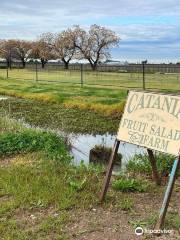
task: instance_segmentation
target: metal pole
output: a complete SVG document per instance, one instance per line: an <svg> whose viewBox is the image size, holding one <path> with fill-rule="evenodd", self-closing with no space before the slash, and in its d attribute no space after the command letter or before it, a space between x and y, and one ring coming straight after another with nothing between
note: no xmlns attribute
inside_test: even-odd
<svg viewBox="0 0 180 240"><path fill-rule="evenodd" d="M38 70L37 61L35 62L36 68L36 81L38 81Z"/></svg>
<svg viewBox="0 0 180 240"><path fill-rule="evenodd" d="M12 63L11 56L12 58L11 50L10 48L10 52L9 55L10 53L9 62L9 67L11 71L12 68Z"/></svg>
<svg viewBox="0 0 180 240"><path fill-rule="evenodd" d="M106 176L105 177L103 186L102 191L100 195L100 201L102 202L104 199L107 192L109 186L110 180L112 173L114 162L115 158L117 154L120 142L120 141L116 139L114 145L110 158L106 173Z"/></svg>
<svg viewBox="0 0 180 240"><path fill-rule="evenodd" d="M82 63L80 69L81 67L81 87L83 87L83 65Z"/></svg>
<svg viewBox="0 0 180 240"><path fill-rule="evenodd" d="M178 169L179 169L180 160L180 156L175 160L172 168L168 184L165 194L162 206L160 211L158 220L155 227L156 230L160 230L164 224L164 222L167 210L170 200L176 177Z"/></svg>
<svg viewBox="0 0 180 240"><path fill-rule="evenodd" d="M8 65L8 64L7 62L6 71L6 76L8 80L9 76Z"/></svg>
<svg viewBox="0 0 180 240"><path fill-rule="evenodd" d="M143 69L143 90L145 90L145 63L144 62L142 63Z"/></svg>
<svg viewBox="0 0 180 240"><path fill-rule="evenodd" d="M148 155L149 155L149 159L151 164L153 175L153 177L156 183L156 185L160 185L161 184L161 180L159 176L158 170L157 169L156 160L154 156L153 151L151 149L147 149Z"/></svg>

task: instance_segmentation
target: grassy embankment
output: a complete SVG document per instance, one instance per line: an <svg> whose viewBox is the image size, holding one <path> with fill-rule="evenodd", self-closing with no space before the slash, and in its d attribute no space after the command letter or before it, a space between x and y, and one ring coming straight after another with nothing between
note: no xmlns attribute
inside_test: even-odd
<svg viewBox="0 0 180 240"><path fill-rule="evenodd" d="M155 187L151 180L151 172L147 160L141 157L138 161L133 160L129 166L128 173L123 173L114 180L104 204L100 205L98 198L102 183L102 178L104 177L102 168L93 166L86 167L82 165L78 167L70 165L70 157L63 139L59 138L55 134L35 130L27 129L16 122L7 118L0 118L0 196L0 227L1 239L7 240L46 239L50 240L80 239L84 238L91 239L103 239L107 237L120 240L123 235L126 239L136 239L133 229L137 226L143 226L151 230L156 220L157 213L162 197L163 187ZM178 231L180 231L180 219L177 210L179 207L179 186L177 182L171 204L171 210L167 216L166 229L173 229L173 234L162 239L178 239ZM169 171L169 165L164 163L158 166L161 172ZM154 236L144 236L144 239L154 239ZM140 169L138 174L136 169ZM133 166L134 161L137 163Z"/></svg>

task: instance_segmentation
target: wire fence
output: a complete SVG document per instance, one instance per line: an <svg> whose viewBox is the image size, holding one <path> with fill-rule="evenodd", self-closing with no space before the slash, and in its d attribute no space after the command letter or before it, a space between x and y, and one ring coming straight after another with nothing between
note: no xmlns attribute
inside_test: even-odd
<svg viewBox="0 0 180 240"><path fill-rule="evenodd" d="M78 84L82 86L87 85L102 86L107 86L127 88L127 89L132 88L148 89L174 91L180 91L180 65L166 64L141 64L119 65L98 65L97 70L92 70L90 65L86 64L70 64L68 69L65 69L63 64L59 64L47 63L43 69L40 63L26 63L26 67L22 69L21 63L12 63L11 69L6 68L6 63L0 63L0 77L6 79L15 79L17 80L28 81L54 83L61 83Z"/></svg>

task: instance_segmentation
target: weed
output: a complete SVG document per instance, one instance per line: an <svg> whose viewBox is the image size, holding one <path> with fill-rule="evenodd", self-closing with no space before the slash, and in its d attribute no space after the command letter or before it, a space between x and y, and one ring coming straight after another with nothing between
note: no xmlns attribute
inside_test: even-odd
<svg viewBox="0 0 180 240"><path fill-rule="evenodd" d="M168 213L166 219L165 224L165 228L168 229L177 229L180 233L180 214L178 213Z"/></svg>
<svg viewBox="0 0 180 240"><path fill-rule="evenodd" d="M132 210L133 206L134 206L134 202L132 198L128 197L124 197L120 202L119 204L119 208L125 211L129 211Z"/></svg>
<svg viewBox="0 0 180 240"><path fill-rule="evenodd" d="M115 190L118 190L124 192L136 192L134 191L141 192L146 192L148 190L149 184L149 183L142 180L135 179L121 178L122 179L118 179L113 182L113 185L112 185Z"/></svg>
<svg viewBox="0 0 180 240"><path fill-rule="evenodd" d="M64 162L70 161L70 157L64 144L62 139L61 139L54 134L45 132L29 130L25 130L21 132L12 133L8 132L9 133L2 133L0 136L0 156L5 156L14 154L25 153L36 151L41 151L43 150L45 154L49 158L50 158Z"/></svg>
<svg viewBox="0 0 180 240"><path fill-rule="evenodd" d="M20 119L33 126L40 126L38 127L57 129L69 133L76 133L103 134L108 132L111 133L116 133L119 123L119 119L115 119L110 117L106 117L99 113L95 113L91 111L84 110L76 108L75 109L71 108L66 108L61 105L45 103L37 101L32 100L16 99L10 99L7 101L0 101L0 112L7 112L10 107L11 118Z"/></svg>
<svg viewBox="0 0 180 240"><path fill-rule="evenodd" d="M68 182L70 186L71 187L75 190L80 191L84 189L87 183L87 178L86 177L81 181L70 180L72 179L70 178Z"/></svg>
<svg viewBox="0 0 180 240"><path fill-rule="evenodd" d="M131 158L128 162L126 166L127 171L137 174L138 173L142 174L151 175L152 171L152 170L148 155L137 154L139 155L135 155L132 159ZM167 176L170 172L174 161L174 157L170 155L166 155L162 153L159 153L155 155L155 156L157 163L157 168L161 176Z"/></svg>

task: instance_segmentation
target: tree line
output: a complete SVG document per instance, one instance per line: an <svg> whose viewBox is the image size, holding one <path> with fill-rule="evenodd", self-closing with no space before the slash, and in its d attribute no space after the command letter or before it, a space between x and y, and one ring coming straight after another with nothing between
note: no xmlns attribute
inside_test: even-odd
<svg viewBox="0 0 180 240"><path fill-rule="evenodd" d="M46 63L50 60L56 60L58 59L65 64L64 65L65 69L68 69L70 61L73 59L77 59L79 60L86 59L90 64L93 70L96 70L98 63L99 63L110 58L110 48L113 47L118 46L120 39L115 32L110 29L101 26L95 25L91 25L88 31L78 26L73 27L58 33L54 33L48 32L41 34L35 41L19 40L14 39L4 40L0 40L0 58L5 59L9 68L11 68L11 62L14 60L22 61L21 62L24 69L27 61L31 59L36 60L40 60L43 68L44 68Z"/></svg>

